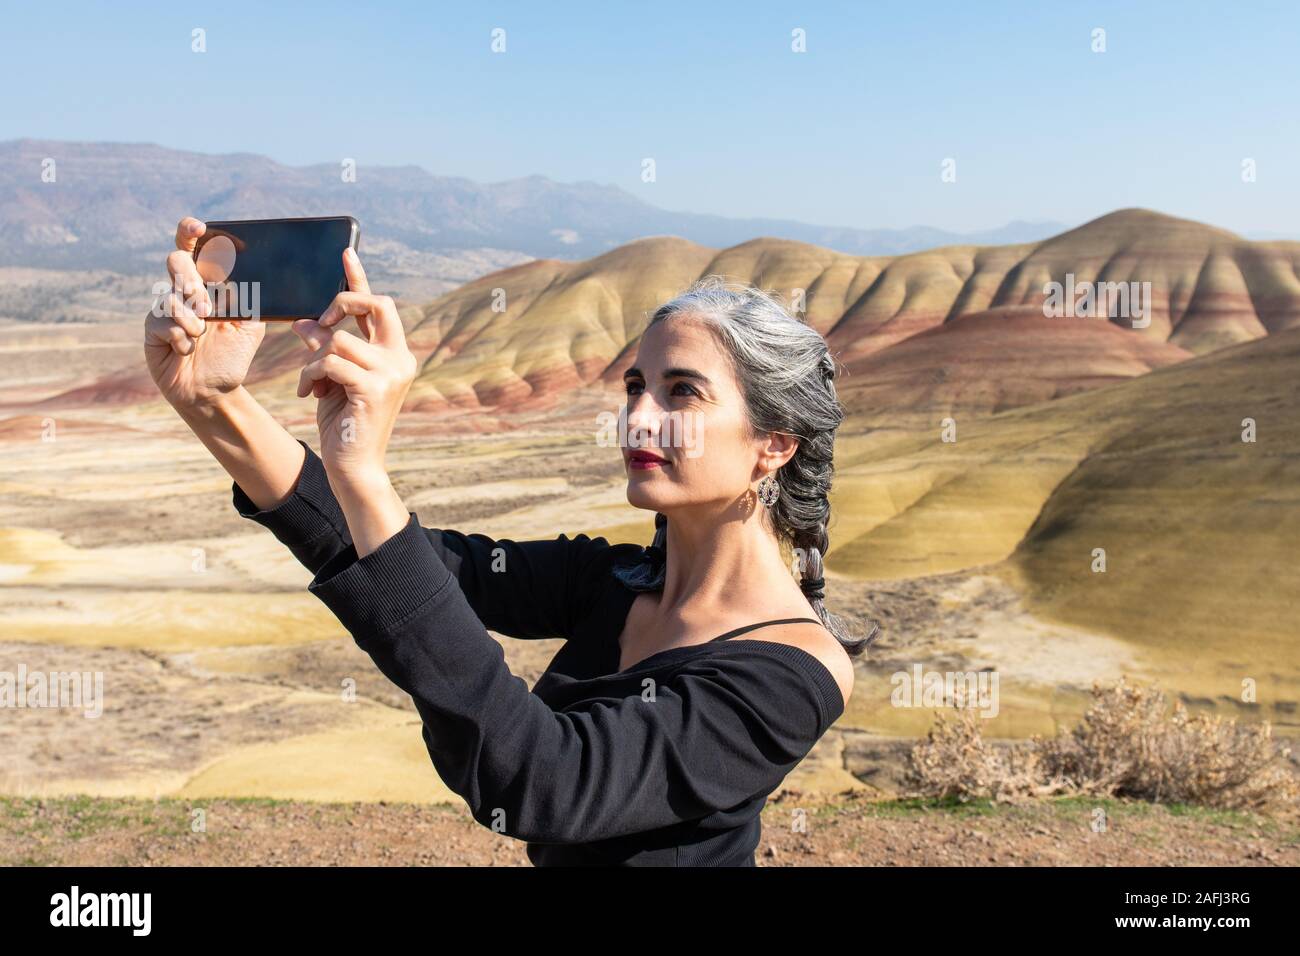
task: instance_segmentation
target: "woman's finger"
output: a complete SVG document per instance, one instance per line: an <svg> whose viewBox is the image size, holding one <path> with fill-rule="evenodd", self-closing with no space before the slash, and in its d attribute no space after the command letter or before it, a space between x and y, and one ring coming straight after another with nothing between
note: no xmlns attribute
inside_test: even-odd
<svg viewBox="0 0 1300 956"><path fill-rule="evenodd" d="M202 320L188 305L185 299L176 292L172 291L165 296L162 305L162 314L168 318L188 336L196 338L202 335L206 330L206 325Z"/></svg>
<svg viewBox="0 0 1300 956"><path fill-rule="evenodd" d="M193 217L184 217L178 224L175 238L176 248L181 251L192 254L196 248L198 239L206 232L206 224Z"/></svg>
<svg viewBox="0 0 1300 956"><path fill-rule="evenodd" d="M167 268L172 281L173 288L184 296L198 316L211 315L211 302L204 283L191 254L178 250L168 255Z"/></svg>
<svg viewBox="0 0 1300 956"><path fill-rule="evenodd" d="M169 343L176 354L187 355L191 353L195 346L195 339L187 334L184 329L177 325L172 325L167 335Z"/></svg>
<svg viewBox="0 0 1300 956"><path fill-rule="evenodd" d="M405 345L404 329L393 299L385 295L364 295L346 292L338 294L319 321L322 326L328 327L336 324L346 315L368 315L373 327L368 340L387 349Z"/></svg>
<svg viewBox="0 0 1300 956"><path fill-rule="evenodd" d="M383 365L384 357L381 349L340 328L322 328L319 323L308 320L301 320L293 324L293 329L315 353L312 358L317 360L330 352L338 354L367 371L371 371Z"/></svg>
<svg viewBox="0 0 1300 956"><path fill-rule="evenodd" d="M174 288L188 299L197 315L203 317L212 316L212 304L193 257L198 241L206 233L206 224L193 217L184 217L178 224L175 237L176 251L169 255L167 262Z"/></svg>
<svg viewBox="0 0 1300 956"><path fill-rule="evenodd" d="M178 333L181 337L192 340L171 318L163 315L158 311L151 310L145 321L145 342L147 346L167 346L179 352L174 336Z"/></svg>
<svg viewBox="0 0 1300 956"><path fill-rule="evenodd" d="M323 332L315 320L307 319L301 319L294 322L292 326L293 331L303 340L306 345L314 351L319 350L324 340ZM312 394L316 399L324 398L328 392L331 384L328 380L320 380L312 383Z"/></svg>
<svg viewBox="0 0 1300 956"><path fill-rule="evenodd" d="M327 327L336 324L348 315L357 316L366 315L378 307L378 297L368 293L348 292L338 293L327 308L317 320L320 325Z"/></svg>
<svg viewBox="0 0 1300 956"><path fill-rule="evenodd" d="M388 296L380 296L377 308L372 314L371 318L374 325L374 333L370 339L383 347L391 349L400 347L405 350L405 338L404 329L394 300Z"/></svg>
<svg viewBox="0 0 1300 956"><path fill-rule="evenodd" d="M350 247L343 252L343 265L348 284L349 291L366 295L370 294L370 289L366 275L355 250ZM367 341L372 340L374 336L369 314L356 316L358 326Z"/></svg>
<svg viewBox="0 0 1300 956"><path fill-rule="evenodd" d="M313 383L327 380L335 382L346 387L359 387L364 384L366 373L357 366L335 354L329 354L323 358L308 364L302 370L297 391L298 397L306 397L313 389Z"/></svg>
<svg viewBox="0 0 1300 956"><path fill-rule="evenodd" d="M347 292L338 294L318 320L320 326L327 327L335 325L348 315L356 316L360 327L368 341L390 347L397 341L404 342L404 336L393 298L387 296ZM393 330L395 325L397 332L395 337Z"/></svg>
<svg viewBox="0 0 1300 956"><path fill-rule="evenodd" d="M343 257L344 272L348 280L349 291L366 294L371 293L368 281L358 255L355 250L350 247L344 250Z"/></svg>

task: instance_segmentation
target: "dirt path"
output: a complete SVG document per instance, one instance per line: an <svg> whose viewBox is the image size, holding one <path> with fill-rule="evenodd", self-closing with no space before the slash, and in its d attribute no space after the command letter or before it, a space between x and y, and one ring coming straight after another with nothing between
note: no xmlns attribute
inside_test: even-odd
<svg viewBox="0 0 1300 956"><path fill-rule="evenodd" d="M1300 865L1300 824L1252 814L1163 807L1134 802L1058 799L1021 806L945 806L915 801L873 802L858 794L826 800L789 792L766 806L759 866L999 865L1177 865L1181 866ZM252 800L195 802L84 798L0 798L0 865L387 865L528 866L523 843L492 833L473 821L464 808L407 804L325 804ZM1106 829L1093 830L1101 810ZM194 832L199 809L205 830Z"/></svg>

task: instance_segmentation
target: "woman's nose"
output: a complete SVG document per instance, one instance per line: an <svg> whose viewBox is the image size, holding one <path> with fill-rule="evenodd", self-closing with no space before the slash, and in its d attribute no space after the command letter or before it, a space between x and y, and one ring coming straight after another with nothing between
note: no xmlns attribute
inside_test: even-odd
<svg viewBox="0 0 1300 956"><path fill-rule="evenodd" d="M659 410L651 397L644 393L629 400L626 409L626 430L629 447L649 447L656 443L659 429L660 417Z"/></svg>

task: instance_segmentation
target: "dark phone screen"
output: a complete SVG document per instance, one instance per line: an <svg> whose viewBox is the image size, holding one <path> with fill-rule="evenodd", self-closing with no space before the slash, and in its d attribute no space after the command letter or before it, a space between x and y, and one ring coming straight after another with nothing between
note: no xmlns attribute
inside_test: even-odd
<svg viewBox="0 0 1300 956"><path fill-rule="evenodd" d="M348 217L333 218L227 221L210 221L193 254L213 302L215 318L274 319L318 318L338 293L347 289L341 254L353 240L355 222Z"/></svg>

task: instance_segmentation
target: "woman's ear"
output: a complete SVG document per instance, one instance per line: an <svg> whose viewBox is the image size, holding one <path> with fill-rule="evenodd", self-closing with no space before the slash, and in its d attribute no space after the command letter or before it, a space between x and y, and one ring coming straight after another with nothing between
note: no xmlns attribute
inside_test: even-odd
<svg viewBox="0 0 1300 956"><path fill-rule="evenodd" d="M774 472L790 460L798 450L799 440L796 436L781 433L773 432L767 434L763 440L760 450L758 465L764 472L769 474Z"/></svg>

